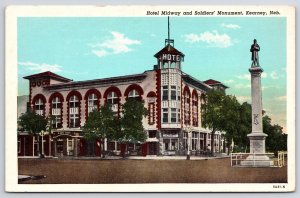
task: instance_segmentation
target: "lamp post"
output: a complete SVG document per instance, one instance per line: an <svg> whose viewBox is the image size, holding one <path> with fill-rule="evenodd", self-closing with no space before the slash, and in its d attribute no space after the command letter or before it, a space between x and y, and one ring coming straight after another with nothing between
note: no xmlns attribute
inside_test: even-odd
<svg viewBox="0 0 300 198"><path fill-rule="evenodd" d="M44 139L43 141L44 134L44 130L42 130L40 134L42 138L42 147L41 156L39 157L44 158Z"/></svg>
<svg viewBox="0 0 300 198"><path fill-rule="evenodd" d="M189 136L191 136L192 128L193 127L189 126L185 128L185 130L188 134L187 141L187 158L185 159L190 160L190 141L191 137Z"/></svg>

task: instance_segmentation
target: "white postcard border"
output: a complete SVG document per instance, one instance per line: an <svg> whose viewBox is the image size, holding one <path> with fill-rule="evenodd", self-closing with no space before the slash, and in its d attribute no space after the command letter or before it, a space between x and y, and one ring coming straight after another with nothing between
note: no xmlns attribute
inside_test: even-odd
<svg viewBox="0 0 300 198"><path fill-rule="evenodd" d="M202 192L277 192L291 191L295 190L295 90L295 8L287 6L196 6L191 6L93 6L10 6L6 8L5 49L5 148L5 169L6 191L33 192ZM217 9L226 11L249 10L261 11L272 10L277 10L281 13L279 17L287 17L287 115L288 149L289 153L288 162L288 182L284 189L272 188L277 183L267 184L231 184L182 184L71 184L57 184L53 185L47 184L40 185L18 184L17 151L17 144L13 144L17 139L17 116L17 55L17 18L28 16L51 16L56 17L60 16L77 17L88 17L105 16L118 17L122 16L135 17L139 16L146 17L145 10L165 10L179 11L188 10L195 10L199 9L208 11ZM220 17L218 16L197 16L200 17ZM240 16L225 16L228 17L242 17ZM244 17L258 17L256 16L241 16ZM194 15L190 17L198 17Z"/></svg>

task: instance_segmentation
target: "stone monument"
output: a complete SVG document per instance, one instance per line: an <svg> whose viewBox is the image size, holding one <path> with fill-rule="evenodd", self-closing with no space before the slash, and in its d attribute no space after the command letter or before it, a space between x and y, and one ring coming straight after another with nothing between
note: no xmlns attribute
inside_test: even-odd
<svg viewBox="0 0 300 198"><path fill-rule="evenodd" d="M254 39L254 43L251 45L252 59L252 64L249 70L251 74L251 85L252 107L252 132L248 136L250 140L250 152L249 156L245 160L241 162L241 166L259 166L268 167L273 165L273 161L269 159L269 158L265 153L265 140L267 136L263 131L262 114L262 102L261 79L261 74L264 70L260 67L259 62L258 53L260 49L259 45L257 43L256 39Z"/></svg>

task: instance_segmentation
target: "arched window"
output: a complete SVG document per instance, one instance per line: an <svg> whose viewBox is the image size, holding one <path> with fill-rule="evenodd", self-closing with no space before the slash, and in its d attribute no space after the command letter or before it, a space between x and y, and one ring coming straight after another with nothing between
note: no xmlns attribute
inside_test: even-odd
<svg viewBox="0 0 300 198"><path fill-rule="evenodd" d="M94 110L98 108L98 98L96 94L93 93L89 95L88 98L88 114Z"/></svg>
<svg viewBox="0 0 300 198"><path fill-rule="evenodd" d="M188 87L185 87L184 92L184 122L186 125L190 125L190 92Z"/></svg>
<svg viewBox="0 0 300 198"><path fill-rule="evenodd" d="M80 118L81 112L80 112L82 96L81 95L78 91L73 90L73 91L70 92L67 97L68 107L68 127L72 128L76 128L80 127L80 123L81 119Z"/></svg>
<svg viewBox="0 0 300 198"><path fill-rule="evenodd" d="M131 85L127 87L124 93L124 97L125 95L126 99L129 98L134 98L140 100L142 100L142 96L144 92L143 91L142 87L137 84L131 84Z"/></svg>
<svg viewBox="0 0 300 198"><path fill-rule="evenodd" d="M100 106L100 101L101 95L99 91L100 90L94 89L89 89L86 93L84 97L85 103L85 118L88 119L88 117L89 113L95 110L98 110Z"/></svg>
<svg viewBox="0 0 300 198"><path fill-rule="evenodd" d="M205 127L206 123L206 98L204 94L202 94L200 98L201 108L201 123L202 127Z"/></svg>
<svg viewBox="0 0 300 198"><path fill-rule="evenodd" d="M155 110L156 94L152 91L147 94L148 110L148 123L149 125L153 125L155 122Z"/></svg>
<svg viewBox="0 0 300 198"><path fill-rule="evenodd" d="M116 93L116 92L113 91L109 93L107 97L107 103L113 105L118 103L118 97Z"/></svg>
<svg viewBox="0 0 300 198"><path fill-rule="evenodd" d="M192 100L193 107L192 105L193 113L193 126L197 127L198 125L198 98L196 94L193 95L193 102Z"/></svg>
<svg viewBox="0 0 300 198"><path fill-rule="evenodd" d="M107 103L111 105L111 108L113 112L117 112L118 110L118 103L119 99L116 93L116 92L113 91L111 92L107 95Z"/></svg>
<svg viewBox="0 0 300 198"><path fill-rule="evenodd" d="M140 96L137 90L134 89L130 91L128 95L128 98L139 98Z"/></svg>
<svg viewBox="0 0 300 198"><path fill-rule="evenodd" d="M32 100L33 108L34 112L39 115L44 116L45 116L45 108L46 98L41 94L37 94Z"/></svg>
<svg viewBox="0 0 300 198"><path fill-rule="evenodd" d="M35 106L34 107L36 114L40 115L44 115L44 104L41 98L38 98L35 102Z"/></svg>
<svg viewBox="0 0 300 198"><path fill-rule="evenodd" d="M60 128L62 127L61 116L61 105L62 107L61 101L59 97L54 97L51 102L52 112L51 111L52 115L52 128Z"/></svg>
<svg viewBox="0 0 300 198"><path fill-rule="evenodd" d="M62 127L62 121L63 123L62 115L63 105L64 99L60 92L56 92L52 94L49 99L50 107L50 111L49 111L52 117L52 128L57 129Z"/></svg>
<svg viewBox="0 0 300 198"><path fill-rule="evenodd" d="M171 62L170 67L171 68L176 68L176 62Z"/></svg>
<svg viewBox="0 0 300 198"><path fill-rule="evenodd" d="M79 107L79 101L77 96L74 95L70 97L69 104L70 108L74 108Z"/></svg>
<svg viewBox="0 0 300 198"><path fill-rule="evenodd" d="M169 66L169 65L168 61L164 61L162 64L162 69L168 68Z"/></svg>
<svg viewBox="0 0 300 198"><path fill-rule="evenodd" d="M114 86L112 86L108 88L104 93L103 97L105 98L105 102L110 105L113 112L118 113L119 113L119 106L120 98L122 95L120 90L118 90L120 89Z"/></svg>

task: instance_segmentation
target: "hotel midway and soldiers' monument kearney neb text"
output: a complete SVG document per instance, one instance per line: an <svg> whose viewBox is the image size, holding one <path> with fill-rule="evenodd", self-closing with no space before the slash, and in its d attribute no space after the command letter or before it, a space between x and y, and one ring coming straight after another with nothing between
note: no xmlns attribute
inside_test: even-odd
<svg viewBox="0 0 300 198"><path fill-rule="evenodd" d="M87 142L81 129L88 118L90 112L108 102L116 116L121 112L121 105L129 98L139 98L145 101L144 105L149 114L143 119L143 125L147 138L145 142L137 142L129 143L127 149L133 155L183 155L204 151L208 153L211 148L211 131L203 125L205 114L202 107L206 102L206 92L213 89L224 91L228 87L219 81L211 79L204 81L199 80L186 73L182 72L183 63L185 55L174 47L174 39L170 39L170 33L168 30L168 37L165 41L165 46L154 55L157 62L152 69L139 74L83 81L74 81L49 71L24 77L29 81L29 108L34 110L38 114L45 116L51 115L53 119L52 124L52 134L43 134L43 145L42 154L46 156L87 156ZM25 132L18 132L18 156L37 156L37 139ZM122 147L120 142L104 140L104 148L101 148L100 140L96 140L92 146L94 147L92 155L100 156L102 151L110 151L117 155L121 154ZM223 132L217 131L214 136L214 151L223 153L227 151Z"/></svg>

